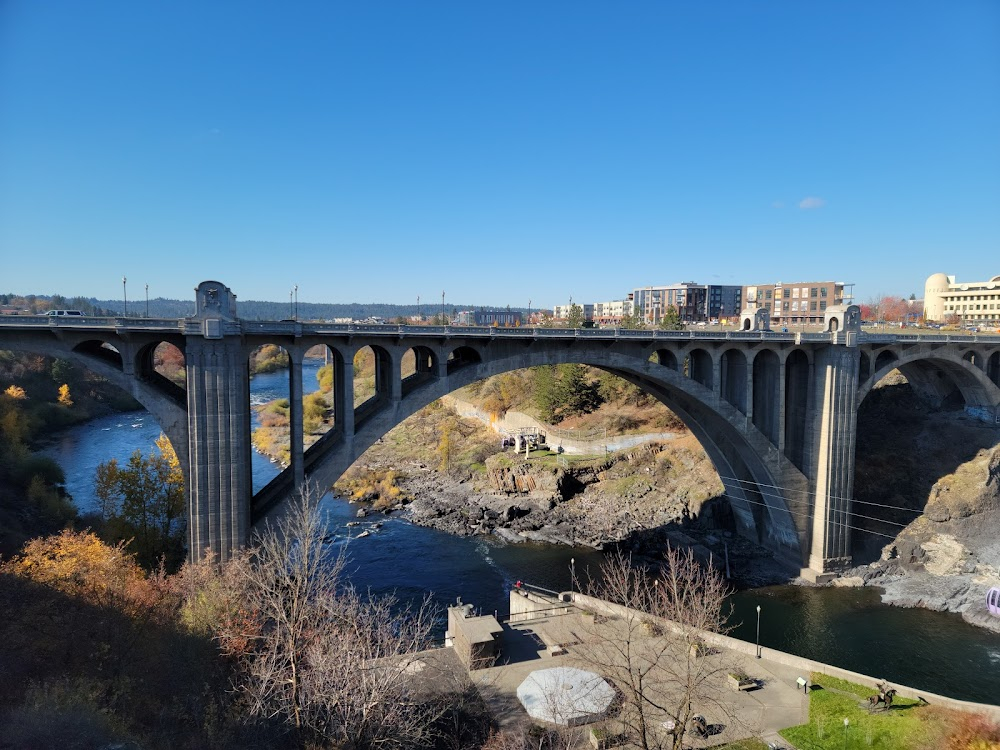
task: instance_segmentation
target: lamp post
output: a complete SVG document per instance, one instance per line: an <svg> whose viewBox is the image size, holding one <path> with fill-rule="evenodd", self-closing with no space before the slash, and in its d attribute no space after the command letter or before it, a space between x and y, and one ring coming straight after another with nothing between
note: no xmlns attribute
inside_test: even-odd
<svg viewBox="0 0 1000 750"><path fill-rule="evenodd" d="M149 301L148 294L149 286L147 282L145 285L145 317L148 318L149 316Z"/></svg>
<svg viewBox="0 0 1000 750"><path fill-rule="evenodd" d="M293 317L296 321L297 319L298 306L298 302L297 295L298 287L296 284L293 288L294 294L294 313Z"/></svg>
<svg viewBox="0 0 1000 750"><path fill-rule="evenodd" d="M529 298L528 304L527 319L527 325L531 326L531 306L532 302Z"/></svg>
<svg viewBox="0 0 1000 750"><path fill-rule="evenodd" d="M289 294L289 319L294 319L293 296L293 290L290 289Z"/></svg>
<svg viewBox="0 0 1000 750"><path fill-rule="evenodd" d="M849 719L845 717L843 720L844 726L844 750L846 750L847 746L847 739L849 723Z"/></svg>
<svg viewBox="0 0 1000 750"><path fill-rule="evenodd" d="M575 576L575 558L571 558L570 562L571 574L571 578L570 591L574 590Z"/></svg>
<svg viewBox="0 0 1000 750"><path fill-rule="evenodd" d="M447 320L445 316L445 292L443 289L441 296L441 319L443 325L447 325Z"/></svg>
<svg viewBox="0 0 1000 750"><path fill-rule="evenodd" d="M418 294L416 299L417 305L417 321L419 322L421 321L420 306L420 297Z"/></svg>
<svg viewBox="0 0 1000 750"><path fill-rule="evenodd" d="M127 317L127 279L124 275L122 279L123 285L123 298L124 306L123 317Z"/></svg>
<svg viewBox="0 0 1000 750"><path fill-rule="evenodd" d="M756 641L756 658L759 659L761 658L760 636L760 621L761 605L756 605L757 618Z"/></svg>

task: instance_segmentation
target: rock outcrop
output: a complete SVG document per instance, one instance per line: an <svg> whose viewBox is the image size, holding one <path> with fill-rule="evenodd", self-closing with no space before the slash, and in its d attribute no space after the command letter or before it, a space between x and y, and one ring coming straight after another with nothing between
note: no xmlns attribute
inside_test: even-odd
<svg viewBox="0 0 1000 750"><path fill-rule="evenodd" d="M991 586L1000 586L1000 445L979 452L975 458L959 467L954 473L941 478L931 489L924 513L909 525L884 549L880 560L852 571L848 577L884 588L883 601L895 605L961 613L967 622L1000 632L1000 619L990 615L985 606L985 595Z"/></svg>

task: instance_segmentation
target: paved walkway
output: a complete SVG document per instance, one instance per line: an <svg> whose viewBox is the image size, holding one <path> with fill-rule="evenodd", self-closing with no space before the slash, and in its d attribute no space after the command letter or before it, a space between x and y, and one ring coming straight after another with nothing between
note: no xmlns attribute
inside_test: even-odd
<svg viewBox="0 0 1000 750"><path fill-rule="evenodd" d="M791 746L776 734L779 729L808 722L808 698L795 681L800 675L796 669L771 661L724 649L717 649L712 653L698 659L705 661L703 668L710 673L693 706L694 712L705 716L714 733L704 741L687 734L686 741L691 748L705 748L754 735L785 749ZM543 616L529 621L505 626L502 638L502 658L495 667L470 673L472 678L503 728L511 729L527 723L529 719L516 697L517 686L533 671L554 666L574 666L592 670L596 654L594 618L575 610L568 614ZM759 687L753 690L735 691L727 685L726 674L740 669L758 681ZM638 649L652 654L665 641L658 637L644 633L636 636ZM566 653L550 657L549 648L558 644ZM614 718L607 720L609 730L614 728ZM625 627L610 620L611 627ZM659 696L669 703L671 695Z"/></svg>

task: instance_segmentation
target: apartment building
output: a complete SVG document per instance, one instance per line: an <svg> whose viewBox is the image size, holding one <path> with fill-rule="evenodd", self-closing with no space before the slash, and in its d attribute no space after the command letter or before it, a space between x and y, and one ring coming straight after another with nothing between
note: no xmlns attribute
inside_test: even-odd
<svg viewBox="0 0 1000 750"><path fill-rule="evenodd" d="M729 285L698 284L694 282L684 282L677 284L662 286L648 286L634 289L627 299L634 307L635 313L643 318L647 324L657 325L668 307L676 308L682 321L686 323L715 321L737 317L741 313L744 287Z"/></svg>
<svg viewBox="0 0 1000 750"><path fill-rule="evenodd" d="M994 276L989 281L956 283L956 277L938 273L930 276L925 283L924 308L924 316L926 321L944 322L950 319L954 319L963 324L1000 324L1000 276Z"/></svg>
<svg viewBox="0 0 1000 750"><path fill-rule="evenodd" d="M478 326L517 327L522 325L522 313L518 311L504 310L495 310L488 310L460 311L457 316L456 321L459 325Z"/></svg>
<svg viewBox="0 0 1000 750"><path fill-rule="evenodd" d="M566 320L569 316L570 307L574 304L581 308L584 321L589 321L593 320L594 314L594 304L589 304L572 303L564 305L556 305L553 310L553 318L557 320Z"/></svg>
<svg viewBox="0 0 1000 750"><path fill-rule="evenodd" d="M842 282L819 281L813 282L778 283L743 287L742 297L748 309L764 308L768 310L773 324L822 325L827 307L843 304L851 299L853 285Z"/></svg>

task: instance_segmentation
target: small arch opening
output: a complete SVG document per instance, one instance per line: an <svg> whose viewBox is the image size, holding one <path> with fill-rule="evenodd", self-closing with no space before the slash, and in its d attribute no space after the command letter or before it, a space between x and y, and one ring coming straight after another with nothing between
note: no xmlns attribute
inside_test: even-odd
<svg viewBox="0 0 1000 750"><path fill-rule="evenodd" d="M436 360L433 350L423 346L415 346L405 352L402 357L400 364L401 390L403 397L421 385L433 379L436 371Z"/></svg>
<svg viewBox="0 0 1000 750"><path fill-rule="evenodd" d="M447 362L447 370L449 374L461 368L481 362L481 357L475 349L467 346L461 346L450 352Z"/></svg>
<svg viewBox="0 0 1000 750"><path fill-rule="evenodd" d="M123 361L120 352L114 346L107 342L99 340L89 340L76 345L73 349L74 352L100 360L111 365L119 370L123 370Z"/></svg>
<svg viewBox="0 0 1000 750"><path fill-rule="evenodd" d="M650 361L675 371L678 369L678 361L674 352L667 349L661 349L655 351L650 355L649 360Z"/></svg>
<svg viewBox="0 0 1000 750"><path fill-rule="evenodd" d="M255 348L249 355L247 363L250 380L249 395L251 439L254 450L279 467L287 467L290 462L290 359L287 352L283 347L273 344L265 344ZM252 473L253 492L257 492L272 478L276 470L268 471L263 467L255 467Z"/></svg>
<svg viewBox="0 0 1000 750"><path fill-rule="evenodd" d="M697 382L709 389L713 388L713 363L711 355L706 351L702 349L695 349L690 352L690 377Z"/></svg>
<svg viewBox="0 0 1000 750"><path fill-rule="evenodd" d="M735 349L729 349L723 353L721 361L721 388L723 397L732 405L743 414L747 414L747 359L742 351Z"/></svg>
<svg viewBox="0 0 1000 750"><path fill-rule="evenodd" d="M764 350L753 359L753 422L756 428L774 444L778 444L778 428L780 369L779 359L773 351Z"/></svg>

